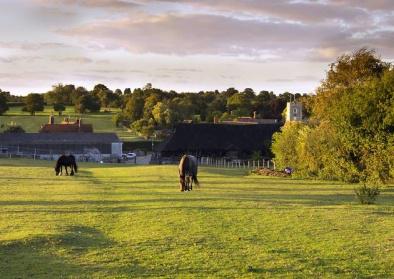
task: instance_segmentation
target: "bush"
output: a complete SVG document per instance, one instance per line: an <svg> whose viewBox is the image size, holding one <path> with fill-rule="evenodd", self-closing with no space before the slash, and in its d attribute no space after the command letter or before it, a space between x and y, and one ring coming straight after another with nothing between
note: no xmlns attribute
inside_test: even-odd
<svg viewBox="0 0 394 279"><path fill-rule="evenodd" d="M368 186L365 184L362 186L360 186L354 189L357 198L360 202L362 204L373 204L380 193L379 187L375 186Z"/></svg>
<svg viewBox="0 0 394 279"><path fill-rule="evenodd" d="M17 125L15 126L8 126L8 128L4 130L4 133L25 133L25 131L21 126Z"/></svg>

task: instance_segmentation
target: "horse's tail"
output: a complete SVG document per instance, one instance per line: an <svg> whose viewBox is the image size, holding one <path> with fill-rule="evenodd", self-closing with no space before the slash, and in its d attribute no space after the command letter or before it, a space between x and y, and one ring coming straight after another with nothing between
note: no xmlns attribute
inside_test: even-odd
<svg viewBox="0 0 394 279"><path fill-rule="evenodd" d="M72 161L73 162L71 162L76 173L78 172L78 166L77 165L75 156L71 155L70 156L70 157Z"/></svg>
<svg viewBox="0 0 394 279"><path fill-rule="evenodd" d="M193 176L192 174L192 179L194 183L198 186L200 186L200 184L197 178L197 176L195 173Z"/></svg>

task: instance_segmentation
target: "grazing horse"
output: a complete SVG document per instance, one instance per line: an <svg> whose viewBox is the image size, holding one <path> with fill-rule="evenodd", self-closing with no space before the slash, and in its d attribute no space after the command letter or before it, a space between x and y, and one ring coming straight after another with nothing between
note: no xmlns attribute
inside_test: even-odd
<svg viewBox="0 0 394 279"><path fill-rule="evenodd" d="M180 190L183 191L188 191L192 190L192 188L193 180L198 186L199 184L197 177L197 170L198 166L196 157L195 157L191 155L184 155L181 159L179 165Z"/></svg>
<svg viewBox="0 0 394 279"><path fill-rule="evenodd" d="M58 159L56 163L55 170L56 175L62 175L62 170L63 166L65 167L66 175L68 175L68 172L67 167L70 167L71 169L70 176L74 175L74 170L76 174L77 170L78 172L78 166L77 168L76 160L74 156L70 154L69 156L63 155L61 155Z"/></svg>

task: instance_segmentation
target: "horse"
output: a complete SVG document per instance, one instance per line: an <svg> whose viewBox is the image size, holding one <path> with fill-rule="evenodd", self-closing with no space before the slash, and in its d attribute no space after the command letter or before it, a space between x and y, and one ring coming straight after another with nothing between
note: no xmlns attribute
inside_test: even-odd
<svg viewBox="0 0 394 279"><path fill-rule="evenodd" d="M198 186L199 182L197 178L197 171L198 169L197 158L191 155L184 155L181 159L179 165L180 190L181 191L191 191L193 182Z"/></svg>
<svg viewBox="0 0 394 279"><path fill-rule="evenodd" d="M56 163L55 170L56 176L61 175L62 175L62 170L63 166L65 167L66 175L68 175L68 172L67 167L70 167L71 169L70 175L73 176L75 170L75 174L78 170L78 166L77 168L76 160L74 156L70 154L69 156L63 155L61 155L58 159Z"/></svg>

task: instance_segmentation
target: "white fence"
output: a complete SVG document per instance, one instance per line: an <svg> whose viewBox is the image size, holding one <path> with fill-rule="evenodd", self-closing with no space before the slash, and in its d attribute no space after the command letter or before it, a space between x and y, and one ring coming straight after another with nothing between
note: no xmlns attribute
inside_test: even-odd
<svg viewBox="0 0 394 279"><path fill-rule="evenodd" d="M265 168L274 169L275 171L275 163L274 161L270 159L252 160L248 160L234 159L230 160L225 158L219 158L201 157L199 160L199 164L203 166L210 166L220 168L242 168L246 169Z"/></svg>
<svg viewBox="0 0 394 279"><path fill-rule="evenodd" d="M64 152L63 150L49 149L51 150L45 149L22 147L18 145L13 146L7 145L0 145L0 157L5 158L25 158L47 160L57 160ZM108 159L112 156L108 154L102 154L96 149L83 149L78 152L71 153L76 157L77 161L92 162L97 162Z"/></svg>
<svg viewBox="0 0 394 279"><path fill-rule="evenodd" d="M271 159L250 160L236 159L225 158L207 157L198 157L198 162L200 166L207 166L221 168L240 168L249 169L264 168L275 169L275 162ZM166 157L168 158L161 158L154 161L152 163L167 164L179 164L180 158L176 157L170 157L172 158Z"/></svg>

